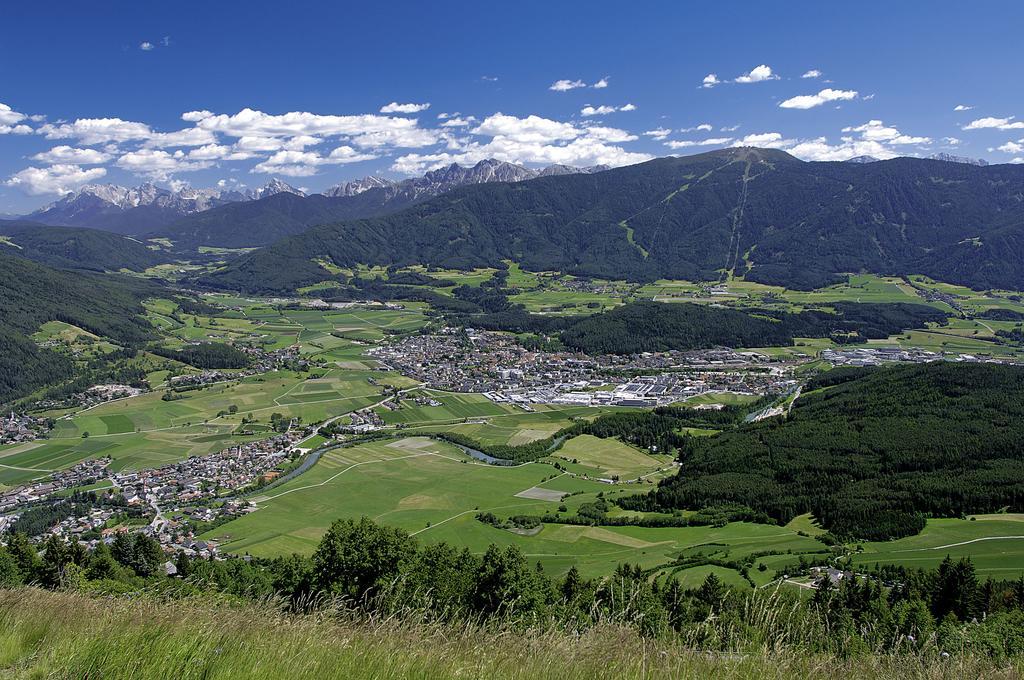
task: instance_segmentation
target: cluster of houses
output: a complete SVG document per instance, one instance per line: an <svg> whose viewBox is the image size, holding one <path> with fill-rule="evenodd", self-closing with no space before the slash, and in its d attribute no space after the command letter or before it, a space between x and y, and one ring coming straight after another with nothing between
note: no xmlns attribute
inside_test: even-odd
<svg viewBox="0 0 1024 680"><path fill-rule="evenodd" d="M197 523L210 522L226 516L236 516L255 510L253 502L233 497L238 491L272 481L281 473L281 467L300 453L294 447L304 434L296 430L263 440L235 446L218 452L154 468L118 472L110 471L110 458L87 460L52 475L46 481L36 481L5 492L0 498L0 527L9 526L27 507L59 500L61 493L109 479L110 485L103 487L98 503L86 513L62 519L50 532L73 539L89 535L88 543L111 539L117 531L125 530L124 526L110 526L110 522L120 511L131 510L150 520L147 525L132 527L155 537L169 552L208 557L216 554L216 545L196 539L193 530ZM116 492L118 503L110 503L110 496Z"/></svg>
<svg viewBox="0 0 1024 680"><path fill-rule="evenodd" d="M894 362L923 363L937 361L1011 363L1017 363L1007 359L998 359L985 355L940 353L918 348L880 347L865 348L827 349L822 351L821 358L829 362L834 366L872 366Z"/></svg>
<svg viewBox="0 0 1024 680"><path fill-rule="evenodd" d="M589 406L608 405L650 407L674 403L705 392L730 392L747 395L779 394L793 388L790 363L771 361L763 355L722 348L700 351L646 353L628 356L612 355L593 357L577 353L530 350L520 345L508 334L469 330L464 333L448 328L437 334L410 336L399 342L372 349L368 353L387 365L436 389L483 394L495 402L515 404L524 408L538 403ZM628 378L618 376L648 370L659 373Z"/></svg>
<svg viewBox="0 0 1024 680"><path fill-rule="evenodd" d="M0 418L0 444L6 444L31 441L43 436L50 430L50 421L47 419L11 411L8 417Z"/></svg>

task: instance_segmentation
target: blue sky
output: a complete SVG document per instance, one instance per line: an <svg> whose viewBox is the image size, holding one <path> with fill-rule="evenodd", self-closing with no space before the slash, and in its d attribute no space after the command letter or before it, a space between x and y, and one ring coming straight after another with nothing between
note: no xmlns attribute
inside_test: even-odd
<svg viewBox="0 0 1024 680"><path fill-rule="evenodd" d="M265 3L261 2L70 2L20 3L5 8L0 33L0 213L26 212L90 181L135 185L148 180L169 186L259 186L273 176L312 190L372 173L398 177L452 162L468 164L489 156L536 166L553 163L621 165L668 154L688 154L735 144L781 147L806 160L840 160L864 153L882 157L950 152L999 162L1024 162L1024 54L1020 49L1024 2L792 2L710 3L514 2Z"/></svg>

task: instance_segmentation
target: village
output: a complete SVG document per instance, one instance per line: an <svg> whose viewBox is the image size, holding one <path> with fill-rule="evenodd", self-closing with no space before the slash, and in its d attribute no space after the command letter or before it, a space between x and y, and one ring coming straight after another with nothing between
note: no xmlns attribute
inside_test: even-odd
<svg viewBox="0 0 1024 680"><path fill-rule="evenodd" d="M754 396L785 393L796 384L791 374L795 363L775 360L754 352L738 352L725 348L698 351L646 353L628 356L611 355L592 357L581 353L526 349L508 334L470 329L445 328L437 334L409 336L398 342L370 349L367 353L385 365L438 390L483 394L495 402L516 404L528 409L530 404L566 404L580 406L625 406L648 407L671 404L703 393L726 392Z"/></svg>
<svg viewBox="0 0 1024 680"><path fill-rule="evenodd" d="M183 553L190 556L213 557L217 555L216 545L196 538L204 526L255 510L255 504L236 495L243 491L255 489L277 479L289 463L298 459L304 451L295 446L310 431L295 429L267 439L231 447L209 455L191 457L182 461L154 468L112 472L110 458L90 459L55 473L47 479L31 482L6 491L0 497L0 533L15 528L20 517L36 508L56 507L74 510L59 520L48 532L95 547L99 542L111 542L118 532L139 531L155 538L169 555Z"/></svg>

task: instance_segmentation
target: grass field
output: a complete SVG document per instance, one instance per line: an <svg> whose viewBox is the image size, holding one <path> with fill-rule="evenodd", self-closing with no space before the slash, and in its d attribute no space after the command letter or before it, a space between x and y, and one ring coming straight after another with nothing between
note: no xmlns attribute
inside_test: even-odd
<svg viewBox="0 0 1024 680"><path fill-rule="evenodd" d="M615 478L625 480L635 479L671 465L671 459L666 456L651 456L616 439L603 439L588 435L582 435L565 442L555 455L559 458L577 463L579 467L589 470L589 475L600 478Z"/></svg>
<svg viewBox="0 0 1024 680"><path fill-rule="evenodd" d="M823 548L819 542L798 535L794 529L741 523L720 527L649 528L546 525L534 536L519 535L476 521L477 512L490 511L500 515L542 513L557 510L560 500L538 500L535 489L577 494L563 499L570 511L599 494L635 493L651 486L634 485L612 486L559 474L554 468L541 462L508 468L474 463L451 445L423 438L409 438L392 442L378 442L328 452L309 472L256 500L261 509L211 531L206 537L221 541L221 550L264 556L311 552L334 519L367 515L377 521L405 529L424 541L445 541L481 553L491 544L515 544L553 573L561 574L574 564L587 576L607 575L621 561L653 568L666 564L683 550L706 550L737 556L768 549L814 552ZM739 579L734 571L729 580Z"/></svg>
<svg viewBox="0 0 1024 680"><path fill-rule="evenodd" d="M973 519L929 519L924 530L918 535L890 542L864 544L864 552L854 556L855 564L901 564L916 568L935 568L948 555L955 559L968 556L972 559L981 578L990 576L995 579L1014 579L1024 575L1024 514L975 515Z"/></svg>

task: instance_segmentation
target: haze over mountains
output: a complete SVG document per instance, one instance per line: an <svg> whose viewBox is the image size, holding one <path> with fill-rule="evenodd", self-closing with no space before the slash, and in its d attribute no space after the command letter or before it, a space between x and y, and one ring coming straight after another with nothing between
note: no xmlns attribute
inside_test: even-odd
<svg viewBox="0 0 1024 680"><path fill-rule="evenodd" d="M780 150L748 148L728 149L680 158L664 158L598 173L540 177L526 182L465 186L407 209L380 217L323 224L239 259L203 281L209 285L253 291L283 291L332 277L313 260L327 259L342 267L359 263L389 265L423 264L457 268L498 265L503 260L514 260L533 270L550 270L617 279L648 280L659 279L716 280L729 273L756 281L808 289L836 281L840 273L865 271L883 274L922 274L975 287L1022 288L1024 280L1024 166L985 166L908 157L872 163L803 162Z"/></svg>

